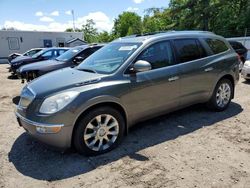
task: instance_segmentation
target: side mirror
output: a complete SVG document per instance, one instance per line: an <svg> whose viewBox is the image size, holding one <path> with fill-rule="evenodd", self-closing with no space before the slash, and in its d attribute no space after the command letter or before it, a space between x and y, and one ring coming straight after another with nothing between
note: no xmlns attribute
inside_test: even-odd
<svg viewBox="0 0 250 188"><path fill-rule="evenodd" d="M151 64L149 62L142 60L138 60L133 66L133 72L143 72L151 70L152 68Z"/></svg>
<svg viewBox="0 0 250 188"><path fill-rule="evenodd" d="M85 59L83 57L79 56L78 56L74 58L74 62L77 63L79 63L83 61Z"/></svg>

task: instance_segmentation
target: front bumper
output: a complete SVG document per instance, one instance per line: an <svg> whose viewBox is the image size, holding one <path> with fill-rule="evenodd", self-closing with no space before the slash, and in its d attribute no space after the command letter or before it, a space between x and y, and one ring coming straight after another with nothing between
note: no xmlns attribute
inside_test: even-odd
<svg viewBox="0 0 250 188"><path fill-rule="evenodd" d="M64 150L71 147L72 128L70 127L65 126L62 124L46 124L32 121L24 117L17 112L16 113L17 120L19 124L19 125L23 127L29 135L42 142L51 146ZM37 127L45 128L47 127L51 128L52 127L61 127L60 131L56 133L40 133L37 131Z"/></svg>

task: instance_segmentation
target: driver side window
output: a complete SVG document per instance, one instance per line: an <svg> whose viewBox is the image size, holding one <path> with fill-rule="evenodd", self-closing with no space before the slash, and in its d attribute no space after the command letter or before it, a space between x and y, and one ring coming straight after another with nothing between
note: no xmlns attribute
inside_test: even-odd
<svg viewBox="0 0 250 188"><path fill-rule="evenodd" d="M145 50L138 56L136 61L141 60L142 60L146 61L150 63L152 67L152 69L156 69L172 65L174 64L174 60L172 50L171 45L169 41L163 41L165 42L160 42L152 45Z"/></svg>

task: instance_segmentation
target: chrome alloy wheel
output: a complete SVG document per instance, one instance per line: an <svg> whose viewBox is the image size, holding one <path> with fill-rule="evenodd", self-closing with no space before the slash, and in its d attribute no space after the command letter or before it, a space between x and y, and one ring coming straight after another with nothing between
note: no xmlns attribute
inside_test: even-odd
<svg viewBox="0 0 250 188"><path fill-rule="evenodd" d="M119 124L116 118L111 115L105 114L101 114L92 119L87 125L84 132L84 141L88 148L94 151L102 151L108 149L116 140L118 136L119 132Z"/></svg>
<svg viewBox="0 0 250 188"><path fill-rule="evenodd" d="M222 83L218 89L216 95L216 102L218 106L222 108L226 106L229 102L231 97L231 89L229 84L227 83Z"/></svg>

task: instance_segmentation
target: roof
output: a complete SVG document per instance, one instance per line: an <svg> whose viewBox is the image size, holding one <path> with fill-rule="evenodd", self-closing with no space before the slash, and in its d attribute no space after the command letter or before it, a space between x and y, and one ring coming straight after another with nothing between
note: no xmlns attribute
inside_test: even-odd
<svg viewBox="0 0 250 188"><path fill-rule="evenodd" d="M79 38L75 38L73 39L72 39L66 42L68 44L69 44L78 40L79 41L86 43L87 43L87 42Z"/></svg>
<svg viewBox="0 0 250 188"><path fill-rule="evenodd" d="M56 51L56 49L61 50L62 49L67 50L71 48L68 47L51 47L47 48L43 48L44 52L46 49L46 51L49 50L53 49L51 50L55 49Z"/></svg>
<svg viewBox="0 0 250 188"><path fill-rule="evenodd" d="M76 46L71 49L78 48L80 48L85 49L94 47L98 46L96 47L102 47L106 44L86 44L84 45Z"/></svg>
<svg viewBox="0 0 250 188"><path fill-rule="evenodd" d="M193 36L197 37L202 36L216 36L214 33L206 31L165 31L167 32L162 32L148 33L140 35L134 35L120 38L114 41L117 42L136 42L141 43L150 40L154 40L158 38L162 38L181 37L189 37Z"/></svg>

